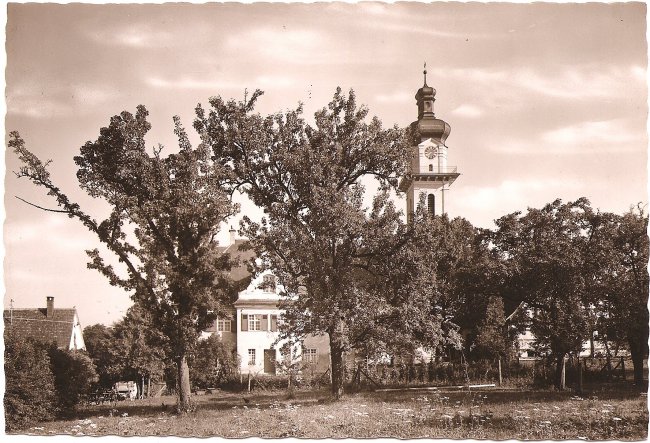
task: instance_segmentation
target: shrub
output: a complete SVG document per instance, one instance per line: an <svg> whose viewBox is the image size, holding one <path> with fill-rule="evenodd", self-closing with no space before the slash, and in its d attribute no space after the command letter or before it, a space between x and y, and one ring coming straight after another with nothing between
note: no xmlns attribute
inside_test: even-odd
<svg viewBox="0 0 650 443"><path fill-rule="evenodd" d="M25 428L39 421L51 419L56 412L56 395L53 375L50 366L50 360L44 348L30 341L8 334L5 338L5 393L4 402L6 431L12 431Z"/></svg>
<svg viewBox="0 0 650 443"><path fill-rule="evenodd" d="M73 413L76 409L82 398L89 393L94 384L98 381L98 378L93 361L84 351L64 350L51 346L48 351L57 394L58 405L61 412L66 414Z"/></svg>
<svg viewBox="0 0 650 443"><path fill-rule="evenodd" d="M203 389L219 386L221 383L233 378L238 369L238 358L236 352L223 343L216 333L204 340L200 340L197 346L194 357L190 360L189 364L191 369L190 373L192 386L196 389Z"/></svg>

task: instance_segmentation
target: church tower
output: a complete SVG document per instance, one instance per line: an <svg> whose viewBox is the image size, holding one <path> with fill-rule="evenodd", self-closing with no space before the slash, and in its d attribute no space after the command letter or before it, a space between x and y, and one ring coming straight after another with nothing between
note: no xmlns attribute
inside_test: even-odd
<svg viewBox="0 0 650 443"><path fill-rule="evenodd" d="M407 219L411 220L419 202L421 194L425 194L425 202L428 213L433 216L445 213L445 193L460 174L455 166L448 166L447 162L448 154L448 148L445 143L451 129L449 124L442 120L436 118L434 114L434 105L436 90L426 84L426 64L425 62L424 79L424 86L417 91L415 97L418 109L418 120L412 123L410 128L413 135L412 144L412 159L410 167L410 173L401 181L399 189L407 194Z"/></svg>

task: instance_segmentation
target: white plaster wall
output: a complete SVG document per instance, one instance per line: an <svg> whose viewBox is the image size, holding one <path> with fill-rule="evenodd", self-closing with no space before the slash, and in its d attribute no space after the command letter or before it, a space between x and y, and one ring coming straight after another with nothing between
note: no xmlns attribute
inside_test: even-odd
<svg viewBox="0 0 650 443"><path fill-rule="evenodd" d="M446 172L447 164L447 147L444 145L436 142L431 139L427 139L419 144L417 148L416 164L414 166L413 170L423 174L431 173ZM438 155L432 159L427 158L424 153L427 147L434 146L438 151ZM433 165L433 170L429 172L429 164Z"/></svg>
<svg viewBox="0 0 650 443"><path fill-rule="evenodd" d="M276 283L276 292L260 289L265 275L272 275L267 271L252 280L249 286L238 294L238 302L249 302L250 306L238 306L236 310L237 321L236 346L240 361L240 370L242 374L264 374L264 350L275 348L275 359L279 362L282 357L280 352L283 342L277 342L279 335L279 331L242 331L241 319L243 314L248 315L268 315L270 329L270 316L275 315L280 323L282 311L276 307L267 306L269 302L278 302L280 298L279 294L284 288ZM317 367L320 373L329 367L329 342L327 336L305 338L305 348L316 348L319 356ZM255 349L256 358L254 365L248 365L248 349ZM297 345L294 349L294 354L300 360L301 347ZM259 301L259 305L255 306L255 301Z"/></svg>
<svg viewBox="0 0 650 443"><path fill-rule="evenodd" d="M251 314L263 315L265 314L269 316L274 315L280 316L281 311L279 309L261 308L239 308L237 311L238 321L237 344L237 351L240 358L240 369L242 373L264 373L264 349L276 348L276 359L280 359L279 352L280 344L275 343L279 335L278 331L241 331L241 322L242 314L253 315ZM256 349L256 355L255 365L248 365L248 349Z"/></svg>
<svg viewBox="0 0 650 443"><path fill-rule="evenodd" d="M82 333L82 329L79 320L78 315L75 313L73 320L73 325L72 332L69 345L69 349L85 350L86 348Z"/></svg>

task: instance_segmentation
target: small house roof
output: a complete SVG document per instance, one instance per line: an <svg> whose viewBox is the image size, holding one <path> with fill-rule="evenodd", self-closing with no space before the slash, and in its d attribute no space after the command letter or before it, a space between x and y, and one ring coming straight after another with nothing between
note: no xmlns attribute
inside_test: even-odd
<svg viewBox="0 0 650 443"><path fill-rule="evenodd" d="M18 309L4 310L4 324L5 330L10 331L20 336L32 338L45 343L49 343L53 342L60 348L68 348L76 321L76 309L53 309L52 316L47 318L47 308L40 308L38 309Z"/></svg>

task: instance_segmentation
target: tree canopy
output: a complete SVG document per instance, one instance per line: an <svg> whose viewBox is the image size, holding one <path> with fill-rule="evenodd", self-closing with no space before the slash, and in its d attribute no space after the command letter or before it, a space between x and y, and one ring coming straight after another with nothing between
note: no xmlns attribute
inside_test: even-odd
<svg viewBox="0 0 650 443"><path fill-rule="evenodd" d="M96 141L87 142L74 159L78 167L77 177L81 188L92 197L101 199L110 205L110 215L100 222L85 212L54 184L45 164L28 150L17 132L10 133L9 147L18 155L22 165L16 176L25 178L46 189L55 199L61 211L81 221L126 267L126 277L105 261L97 249L87 251L90 258L89 267L96 269L108 278L112 285L120 286L131 293L132 297L151 316L152 322L169 340L172 356L178 367L179 391L179 410L190 409L189 374L186 357L196 342L200 332L209 326L232 298L228 272L232 264L229 256L222 254L215 239L221 224L239 210L229 199L230 172L219 161L213 161L211 149L203 143L193 148L179 120L175 118L175 130L179 143L179 152L163 156L161 146L150 152L146 149L145 136L150 128L145 107L139 106L135 115L125 112L112 118L108 127L102 128Z"/></svg>
<svg viewBox="0 0 650 443"><path fill-rule="evenodd" d="M413 230L402 222L400 213L389 198L389 190L395 190L399 179L407 172L410 156L409 142L403 131L397 128L384 129L376 117L367 122L368 110L364 106L358 107L354 93L344 94L339 87L330 103L314 115L315 125L308 124L302 117L302 108L263 117L253 112L254 103L261 94L258 90L247 103L225 102L219 98L211 99L209 112L199 106L194 126L200 134L204 144L212 147L214 154L232 168L236 183L266 215L259 223L244 217L242 230L261 259L263 268L274 270L284 288L285 332L296 337L311 334L328 334L332 359L333 393L337 398L343 394L343 354L372 336L381 341L381 328L405 332L412 327L420 331L440 331L440 325L432 326L428 316L431 291L423 289L422 281L412 279L412 272L423 272L423 259L408 256L404 248ZM378 191L370 196L362 179L375 177ZM370 208L364 206L364 197L373 197ZM391 267L391 262L404 264ZM425 272L431 278L430 268Z"/></svg>

